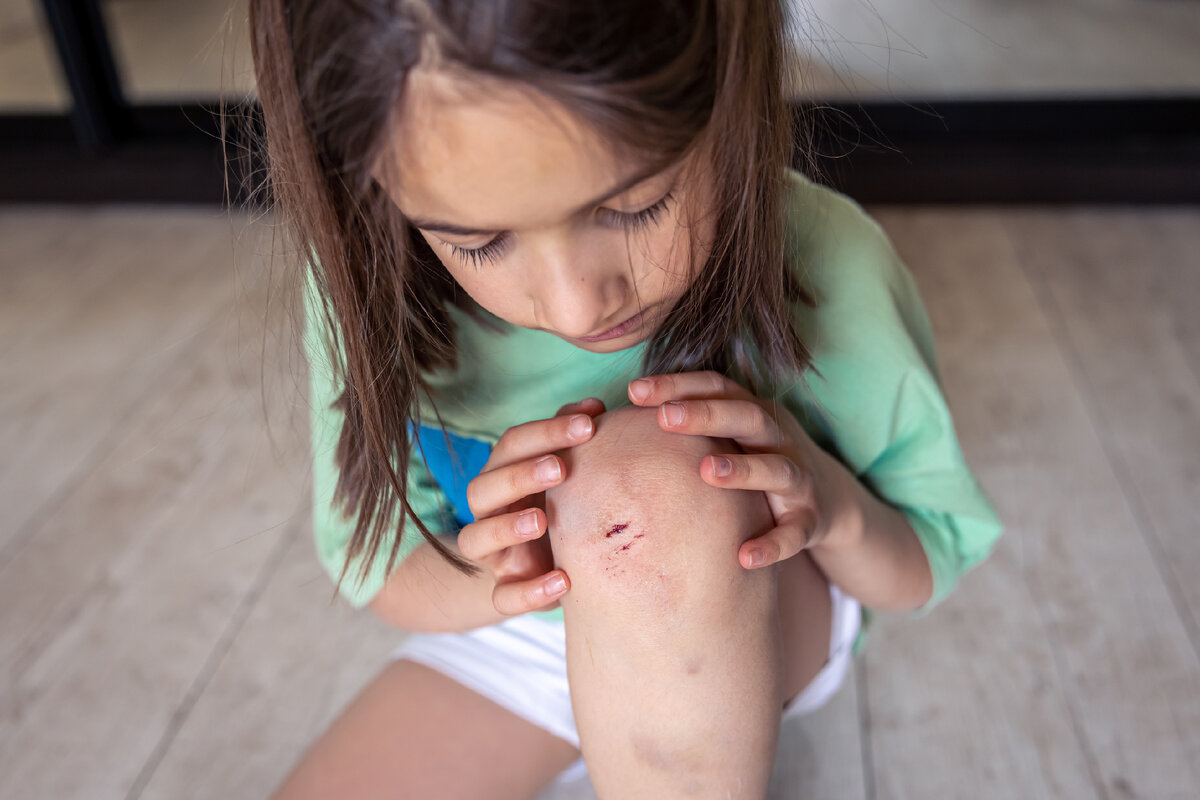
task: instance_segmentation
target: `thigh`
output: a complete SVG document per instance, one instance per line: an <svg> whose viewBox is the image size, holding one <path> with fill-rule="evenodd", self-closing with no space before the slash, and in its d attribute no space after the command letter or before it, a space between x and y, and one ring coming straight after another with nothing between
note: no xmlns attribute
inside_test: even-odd
<svg viewBox="0 0 1200 800"><path fill-rule="evenodd" d="M512 713L435 670L405 659L391 662L342 713L306 753L274 795L273 800L345 797L366 800L373 798L486 798L528 800L534 797L580 755L573 746Z"/></svg>
<svg viewBox="0 0 1200 800"><path fill-rule="evenodd" d="M829 658L833 611L828 579L808 553L804 551L778 565L777 586L783 667L782 685L784 702L795 697L811 682Z"/></svg>

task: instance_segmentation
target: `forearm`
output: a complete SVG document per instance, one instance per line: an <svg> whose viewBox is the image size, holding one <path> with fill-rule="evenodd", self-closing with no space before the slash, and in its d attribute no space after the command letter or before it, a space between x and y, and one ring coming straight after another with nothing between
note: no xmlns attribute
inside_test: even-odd
<svg viewBox="0 0 1200 800"><path fill-rule="evenodd" d="M811 548L810 553L832 582L865 606L881 610L903 610L919 608L931 597L933 589L930 567L922 546L910 524L901 512L881 500L847 472L855 500L837 523L840 529L830 534L824 542Z"/></svg>
<svg viewBox="0 0 1200 800"><path fill-rule="evenodd" d="M369 604L371 609L388 624L412 632L440 632L463 631L503 621L505 617L496 610L492 601L493 581L490 573L483 569L474 577L465 575L447 561L428 542L423 542L404 559L389 577L384 587ZM458 552L454 536L440 536L441 541L454 552Z"/></svg>

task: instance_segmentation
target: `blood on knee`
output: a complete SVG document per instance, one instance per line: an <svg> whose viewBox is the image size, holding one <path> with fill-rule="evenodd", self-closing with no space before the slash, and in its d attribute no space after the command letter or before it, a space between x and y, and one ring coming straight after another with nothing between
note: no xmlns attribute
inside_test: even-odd
<svg viewBox="0 0 1200 800"><path fill-rule="evenodd" d="M588 442L561 452L568 474L563 483L545 493L551 543L557 564L571 576L573 596L612 589L671 607L686 603L693 588L688 577L710 572L715 563L737 568L737 548L743 540L764 531L772 522L762 493L714 488L700 479L700 463L707 454L737 452L733 442L667 432L658 426L656 409L625 407L596 417L596 432Z"/></svg>

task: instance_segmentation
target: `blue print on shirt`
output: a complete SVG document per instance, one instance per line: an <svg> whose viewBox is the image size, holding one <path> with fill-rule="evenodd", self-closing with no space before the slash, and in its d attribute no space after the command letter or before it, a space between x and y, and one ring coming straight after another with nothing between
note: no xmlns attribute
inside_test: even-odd
<svg viewBox="0 0 1200 800"><path fill-rule="evenodd" d="M460 528L474 521L467 499L467 485L485 466L492 448L488 442L444 431L439 427L422 424L418 427L410 424L410 432L416 427L416 438L430 472L451 503L455 520Z"/></svg>

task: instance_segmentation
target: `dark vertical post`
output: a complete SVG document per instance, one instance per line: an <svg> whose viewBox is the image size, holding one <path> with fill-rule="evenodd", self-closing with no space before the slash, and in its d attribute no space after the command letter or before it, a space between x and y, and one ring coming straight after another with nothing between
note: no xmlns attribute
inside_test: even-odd
<svg viewBox="0 0 1200 800"><path fill-rule="evenodd" d="M114 63L98 0L41 0L73 99L71 114L72 125L81 148L91 153L98 153L110 148L130 132L130 113L124 98Z"/></svg>

